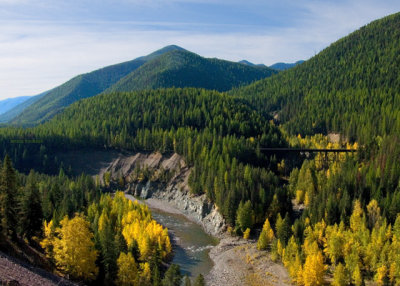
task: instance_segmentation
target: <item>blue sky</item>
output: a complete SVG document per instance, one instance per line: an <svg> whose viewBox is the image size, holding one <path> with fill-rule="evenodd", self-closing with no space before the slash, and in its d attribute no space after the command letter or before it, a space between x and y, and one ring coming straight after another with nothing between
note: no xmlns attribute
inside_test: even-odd
<svg viewBox="0 0 400 286"><path fill-rule="evenodd" d="M63 83L75 75L144 55L170 44L176 44L206 57L216 57L233 61L245 59L255 63L262 63L270 65L276 62L291 62L312 57L331 43L375 19L400 11L400 0L355 0L351 1L337 0L263 0L232 1L218 0L71 0L0 0L0 99L26 95L35 95Z"/></svg>

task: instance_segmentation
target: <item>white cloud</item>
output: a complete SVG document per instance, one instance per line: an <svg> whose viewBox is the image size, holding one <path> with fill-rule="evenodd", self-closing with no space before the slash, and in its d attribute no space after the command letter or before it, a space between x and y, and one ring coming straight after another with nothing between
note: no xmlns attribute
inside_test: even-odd
<svg viewBox="0 0 400 286"><path fill-rule="evenodd" d="M204 28L210 24L202 23L151 22L130 21L112 22L100 20L93 21L82 19L82 22L61 21L0 21L0 99L25 95L34 95L54 87L81 73L88 72L101 67L129 60L149 53L170 44L176 44L206 57L215 57L236 61L246 59L255 63L264 63L269 65L279 61L292 62L302 59L307 59L334 41L372 20L394 12L394 7L400 8L400 4L382 3L374 3L369 0L347 2L343 5L335 5L331 2L307 0L303 4L308 17L299 19L293 27L262 27L243 29L236 32L236 27L232 26L222 32L217 32ZM183 0L207 2L209 0ZM12 1L0 0L0 4ZM204 29L195 29L201 25Z"/></svg>

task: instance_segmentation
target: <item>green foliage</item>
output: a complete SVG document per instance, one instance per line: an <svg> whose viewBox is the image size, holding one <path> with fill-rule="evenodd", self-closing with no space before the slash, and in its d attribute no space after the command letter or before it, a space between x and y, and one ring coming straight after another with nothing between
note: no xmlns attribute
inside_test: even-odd
<svg viewBox="0 0 400 286"><path fill-rule="evenodd" d="M42 226L43 217L42 204L42 199L40 195L39 188L35 178L35 174L32 170L27 178L26 186L21 201L20 221L21 235L26 238L30 239L34 236L39 234Z"/></svg>
<svg viewBox="0 0 400 286"><path fill-rule="evenodd" d="M250 229L253 227L254 221L254 213L252 209L251 202L247 200L244 204L241 200L237 212L236 225L244 234L247 229L249 230L250 233Z"/></svg>
<svg viewBox="0 0 400 286"><path fill-rule="evenodd" d="M284 213L291 211L290 199L285 190L280 189L278 177L266 168L275 168L275 159L267 157L257 149L264 146L284 146L285 142L279 130L269 122L268 116L258 114L245 100L230 97L217 92L198 89L167 89L163 90L128 93L116 93L109 95L101 95L75 103L52 120L32 129L20 129L8 128L0 129L0 145L12 155L17 167L23 170L33 167L38 170L52 172L59 169L61 163L54 154L64 150L82 148L119 148L135 151L149 151L176 152L184 156L185 160L192 169L189 179L191 190L194 194L206 193L209 199L217 204L220 211L231 225L235 224L236 210L240 201L250 200L254 209L254 223L264 223L266 213L272 215L277 211ZM13 144L9 138L33 138L42 144ZM168 174L160 175L160 180L168 180ZM273 202L274 208L268 208ZM146 170L141 170L144 175Z"/></svg>
<svg viewBox="0 0 400 286"><path fill-rule="evenodd" d="M182 276L180 272L180 268L179 265L174 264L169 267L169 268L166 272L164 277L162 280L162 286L181 286L182 278Z"/></svg>
<svg viewBox="0 0 400 286"><path fill-rule="evenodd" d="M290 219L288 215L289 214L286 214L284 219L281 218L280 214L278 214L278 216L275 227L276 229L276 231L277 239L280 240L283 245L287 245L286 244L291 236L292 234L291 232Z"/></svg>
<svg viewBox="0 0 400 286"><path fill-rule="evenodd" d="M393 134L400 134L400 87L398 61L398 57L400 42L400 14L397 13L371 23L346 37L334 43L314 57L298 66L275 76L260 81L232 92L233 94L247 97L260 110L264 112L277 112L279 119L290 133L297 135L299 133L306 134L338 132L350 139L356 139L362 143L369 142L371 138L378 135Z"/></svg>
<svg viewBox="0 0 400 286"><path fill-rule="evenodd" d="M4 159L3 165L0 171L0 205L1 203L0 210L1 223L2 229L6 235L11 235L12 237L16 237L17 225L18 220L17 217L17 182L16 173L12 165L10 157L7 154Z"/></svg>
<svg viewBox="0 0 400 286"><path fill-rule="evenodd" d="M186 275L184 277L184 286L191 286L191 282L189 277Z"/></svg>
<svg viewBox="0 0 400 286"><path fill-rule="evenodd" d="M194 281L194 286L204 286L206 285L204 277L202 274L199 274L196 278L195 283Z"/></svg>
<svg viewBox="0 0 400 286"><path fill-rule="evenodd" d="M248 84L256 80L268 77L277 72L266 67L251 66L217 59L212 59L204 58L198 55L182 49L167 52L158 57L153 60L146 63L136 70L131 73L104 92L129 91L174 87L178 88L191 87L203 88L211 90L226 91L236 87Z"/></svg>
<svg viewBox="0 0 400 286"><path fill-rule="evenodd" d="M270 76L277 72L266 67L253 67L231 62L215 59L206 59L176 46L168 46L147 56L138 58L134 60L110 66L88 73L76 76L67 82L49 91L43 96L32 103L21 112L17 113L18 116L11 121L12 124L25 125L33 125L47 121L74 102L84 98L92 97L103 92L107 93L117 91L129 91L173 87L196 87L224 91Z"/></svg>

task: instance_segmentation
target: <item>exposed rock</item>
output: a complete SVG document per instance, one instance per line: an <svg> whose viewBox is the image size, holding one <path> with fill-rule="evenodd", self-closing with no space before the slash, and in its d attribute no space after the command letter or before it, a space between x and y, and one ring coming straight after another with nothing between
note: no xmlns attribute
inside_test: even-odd
<svg viewBox="0 0 400 286"><path fill-rule="evenodd" d="M109 165L101 169L99 173L101 179L106 172L111 173L111 178L115 181L122 177L125 183L124 190L126 192L145 199L154 198L165 201L179 210L193 221L201 225L207 233L216 236L220 236L226 228L225 221L215 205L207 199L206 195L195 196L190 193L190 189L188 185L188 180L191 170L186 164L183 158L179 155L175 153L170 156L164 156L159 152L148 154L138 153L134 155L119 154ZM146 169L151 172L152 178L148 178L141 180L134 179L134 172L136 168ZM158 177L160 173L165 171L169 172L171 178L167 181L161 181ZM114 188L118 188L118 184L114 182Z"/></svg>

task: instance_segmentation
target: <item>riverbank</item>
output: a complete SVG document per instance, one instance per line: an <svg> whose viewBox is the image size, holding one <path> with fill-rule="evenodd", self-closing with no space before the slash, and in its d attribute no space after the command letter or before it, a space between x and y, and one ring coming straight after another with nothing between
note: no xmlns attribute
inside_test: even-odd
<svg viewBox="0 0 400 286"><path fill-rule="evenodd" d="M291 285L289 276L283 265L272 261L268 252L264 251L258 251L256 247L256 241L252 240L245 240L240 237L232 237L229 235L225 234L218 237L220 238L218 245L212 247L208 254L212 261L213 265L209 273L202 273L205 277L208 286L240 286L244 285L255 286L265 285L266 286L282 286ZM173 205L166 201L153 198L142 201L152 209L158 210L162 212L174 215L182 215L193 222L190 216L179 210ZM129 198L134 199L130 194Z"/></svg>
<svg viewBox="0 0 400 286"><path fill-rule="evenodd" d="M245 240L241 238L228 236L220 240L220 243L212 249L209 254L214 263L214 266L206 277L206 283L210 286L240 286L244 285L255 286L267 286L271 285L276 286L282 286L291 285L289 276L283 265L272 261L268 252L264 251L257 251L255 240Z"/></svg>

